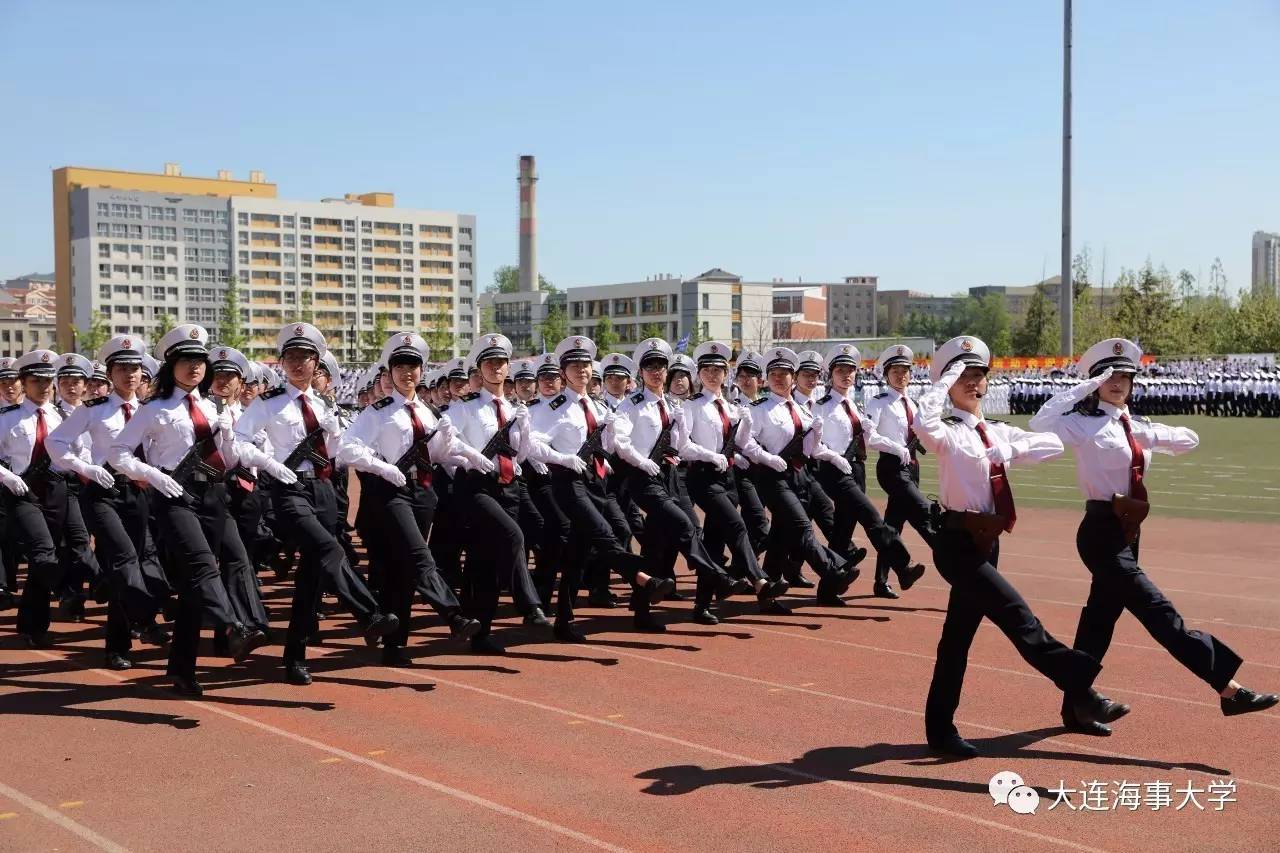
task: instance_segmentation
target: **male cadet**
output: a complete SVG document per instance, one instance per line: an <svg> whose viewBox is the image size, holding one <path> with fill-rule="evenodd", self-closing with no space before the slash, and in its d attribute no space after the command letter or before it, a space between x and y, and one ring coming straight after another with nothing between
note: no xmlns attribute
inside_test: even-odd
<svg viewBox="0 0 1280 853"><path fill-rule="evenodd" d="M284 649L286 678L291 684L308 685L312 680L305 663L307 641L318 632L317 612L323 586L331 589L359 623L370 646L400 627L397 616L380 612L376 600L354 572L333 532L336 526L336 497L330 480L333 472L331 445L337 445L339 422L310 387L320 355L327 349L323 335L311 324L297 323L284 327L277 337L277 347L287 379L285 385L261 395L236 423L237 452L246 463L260 468L273 479L271 497L278 522L290 531L303 552L296 578L290 623ZM257 447L263 437L269 442L270 455Z"/></svg>
<svg viewBox="0 0 1280 853"><path fill-rule="evenodd" d="M551 471L545 464L531 458L524 479L528 496L542 519L541 548L532 577L544 612L554 616L551 598L556 585L557 574L564 569L562 562L569 537L571 523L568 516L559 508L553 493ZM527 402L531 412L555 399L562 389L562 379L558 361L552 353L546 353L531 360L535 371L535 396ZM567 584L560 584L560 596L575 594L566 590ZM564 625L558 629L567 636L576 634L576 629L567 632Z"/></svg>
<svg viewBox="0 0 1280 853"><path fill-rule="evenodd" d="M94 360L92 364L92 372L88 380L85 395L85 401L107 397L113 387L108 376L107 366L101 360Z"/></svg>
<svg viewBox="0 0 1280 853"><path fill-rule="evenodd" d="M635 362L629 356L619 353L611 353L599 361L603 375L603 395L599 398L614 412L625 401L632 381L637 375ZM610 466L613 470L607 478L606 489L614 497L627 520L631 535L623 544L629 551L632 537L642 540L645 528L645 518L637 504L633 501L627 482L628 478L622 475L615 455L610 458ZM616 600L609 588L609 577L607 571L599 577L587 579L589 588L589 602L594 606L609 608L616 607Z"/></svg>
<svg viewBox="0 0 1280 853"><path fill-rule="evenodd" d="M770 528L769 518L757 489L753 475L754 465L745 454L739 454L734 461L734 476L739 502L739 511L746 526L753 549L758 556L765 550ZM749 350L740 354L735 366L733 386L725 393L728 399L744 407L753 403L759 398L766 360L761 353ZM814 583L803 578L802 573L796 572L795 576L802 580L801 587L812 588Z"/></svg>
<svg viewBox="0 0 1280 853"><path fill-rule="evenodd" d="M600 360L603 372L604 393L603 401L615 410L623 403L627 396L630 382L635 373L635 365L631 358L621 353L611 353Z"/></svg>
<svg viewBox="0 0 1280 853"><path fill-rule="evenodd" d="M67 508L62 541L59 548L63 571L62 585L58 590L60 613L75 622L83 621L86 599L83 588L87 582L93 589L94 598L100 603L106 603L109 592L94 554L80 503L81 483L79 477L67 477ZM59 399L55 406L64 421L82 405L88 381L93 372L92 361L74 352L59 355L57 362L56 385ZM80 435L76 442L77 453L83 461L90 462L92 457L88 439Z"/></svg>
<svg viewBox="0 0 1280 853"><path fill-rule="evenodd" d="M17 550L13 545L12 538L5 534L7 513L4 501L0 501L0 535L4 540L3 555L0 561L0 611L13 606L14 598L12 591L16 584ZM16 359L12 357L2 357L0 361L0 407L15 405L21 401L22 393L17 369L14 366Z"/></svg>
<svg viewBox="0 0 1280 853"><path fill-rule="evenodd" d="M533 359L527 358L516 362L512 368L515 393L515 401L526 405L534 400L537 396L535 368Z"/></svg>
<svg viewBox="0 0 1280 853"><path fill-rule="evenodd" d="M892 345L882 352L877 361L877 370L885 379L888 389L874 397L867 408L867 416L887 449L881 450L876 465L877 481L888 497L884 522L899 534L908 521L929 545L932 537L929 525L930 503L919 490L920 470L917 454L924 452L913 428L919 412L916 403L907 396L913 358L912 350L902 345ZM888 552L880 551L877 556L874 591L877 596L897 598L888 581L892 560Z"/></svg>

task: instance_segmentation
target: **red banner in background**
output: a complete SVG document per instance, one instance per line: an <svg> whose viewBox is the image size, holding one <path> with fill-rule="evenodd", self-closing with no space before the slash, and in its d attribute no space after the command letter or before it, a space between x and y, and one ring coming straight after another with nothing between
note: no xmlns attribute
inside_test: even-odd
<svg viewBox="0 0 1280 853"><path fill-rule="evenodd" d="M991 369L999 371L1013 370L1014 371L1043 369L1041 370L1064 369L1074 364L1078 359L1074 356L1069 357L1059 356L1011 356L993 358L990 365ZM1156 357L1144 354L1141 360L1143 367L1156 363ZM864 369L874 369L877 363L875 359L863 359L861 364ZM930 363L928 359L916 358L915 365L919 367L927 367Z"/></svg>

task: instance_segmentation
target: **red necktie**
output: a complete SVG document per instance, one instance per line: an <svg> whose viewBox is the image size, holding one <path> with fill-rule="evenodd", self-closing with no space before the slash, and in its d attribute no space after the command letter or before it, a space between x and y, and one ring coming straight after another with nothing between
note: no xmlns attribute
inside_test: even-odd
<svg viewBox="0 0 1280 853"><path fill-rule="evenodd" d="M1007 477L1004 465L990 462L990 479L996 512L1005 518L1005 532L1012 532L1016 519L1016 512L1010 484ZM985 448L990 448L991 444L987 436L984 423L980 421L974 426Z"/></svg>
<svg viewBox="0 0 1280 853"><path fill-rule="evenodd" d="M416 443L426 436L426 431L411 402L406 402L405 406L411 419L413 436L413 441ZM425 488L430 486L432 481L432 472L429 466L420 459L416 464L416 478L418 483Z"/></svg>
<svg viewBox="0 0 1280 853"><path fill-rule="evenodd" d="M510 484L514 479L515 474L513 459L500 453L496 457L499 474L499 484ZM493 401L496 412L498 428L502 429L506 424L507 420L503 413L500 400L496 397Z"/></svg>
<svg viewBox="0 0 1280 853"><path fill-rule="evenodd" d="M126 402L122 402L121 407L124 421L126 424L131 420L133 404ZM139 461L146 462L141 443L134 448L133 454ZM145 480L132 480L140 488L146 488L148 484Z"/></svg>
<svg viewBox="0 0 1280 853"><path fill-rule="evenodd" d="M720 417L722 428L722 442L727 442L731 429L731 423L721 400L718 398L714 401ZM734 460L734 454L730 452L726 454L726 460L731 465Z"/></svg>
<svg viewBox="0 0 1280 853"><path fill-rule="evenodd" d="M256 484L246 476L242 476L239 472L244 471L243 465L237 467L236 481L242 489L247 492L253 492ZM231 414L233 426L237 420L233 410Z"/></svg>
<svg viewBox="0 0 1280 853"><path fill-rule="evenodd" d="M803 426L799 414L791 400L787 400L786 405L792 418L794 430L793 435L793 439L802 432ZM803 457L799 456L791 462L792 468L799 469L804 466Z"/></svg>
<svg viewBox="0 0 1280 853"><path fill-rule="evenodd" d="M210 426L194 395L189 393L186 397L188 411L193 424L195 439L198 443L211 439L213 434ZM206 463L222 471L226 470L225 462L219 451L215 448L211 453L203 458Z"/></svg>
<svg viewBox="0 0 1280 853"><path fill-rule="evenodd" d="M862 432L860 418L856 416L847 399L844 399L842 404L850 421L851 427L851 441L857 441L858 451L857 455L860 457L865 457L865 439Z"/></svg>
<svg viewBox="0 0 1280 853"><path fill-rule="evenodd" d="M1125 414L1121 414L1119 418L1127 439L1131 454L1129 485L1129 496L1137 500L1148 501L1148 496L1144 481L1145 457L1143 452L1132 432L1129 417Z"/></svg>
<svg viewBox="0 0 1280 853"><path fill-rule="evenodd" d="M913 430L914 418L909 404L905 394L899 398L905 410L907 426L906 437L906 442L911 451L911 456L912 464L917 464L915 451L913 446L914 432Z"/></svg>
<svg viewBox="0 0 1280 853"><path fill-rule="evenodd" d="M30 456L29 465L33 466L47 458L48 454L45 444L48 433L44 410L38 406L35 411L36 415L36 426L35 441Z"/></svg>
<svg viewBox="0 0 1280 853"><path fill-rule="evenodd" d="M304 426L308 434L314 431L320 426L310 406L307 396L304 392L298 397L304 421ZM318 436L313 443L312 448L319 455L328 458L323 436ZM316 471L317 476L323 480L328 480L332 473L331 464L327 462L322 466L318 467Z"/></svg>
<svg viewBox="0 0 1280 853"><path fill-rule="evenodd" d="M594 432L597 427L597 422L584 396L580 401L585 417L587 432L589 433ZM593 457L594 469L597 477L603 480L606 475L606 472L603 460L598 457Z"/></svg>

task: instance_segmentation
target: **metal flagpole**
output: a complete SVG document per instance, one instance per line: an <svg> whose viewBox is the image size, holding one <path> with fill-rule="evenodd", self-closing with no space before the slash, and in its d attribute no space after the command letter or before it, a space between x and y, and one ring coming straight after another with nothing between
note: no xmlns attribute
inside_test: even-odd
<svg viewBox="0 0 1280 853"><path fill-rule="evenodd" d="M1072 282L1071 255L1071 135L1072 98L1071 87L1072 15L1072 0L1064 0L1063 51L1063 128L1062 151L1061 276L1060 302L1059 309L1061 321L1061 341L1060 354L1069 357L1073 354L1073 318L1074 290Z"/></svg>

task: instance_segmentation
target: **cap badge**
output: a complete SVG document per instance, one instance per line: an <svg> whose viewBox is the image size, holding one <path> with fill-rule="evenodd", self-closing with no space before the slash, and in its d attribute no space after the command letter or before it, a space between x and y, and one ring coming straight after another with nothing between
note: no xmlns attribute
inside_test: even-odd
<svg viewBox="0 0 1280 853"><path fill-rule="evenodd" d="M574 348L581 348L583 345L582 338L574 338Z"/></svg>
<svg viewBox="0 0 1280 853"><path fill-rule="evenodd" d="M403 336L403 343L406 345L410 345L412 342L412 336L407 334Z"/></svg>
<svg viewBox="0 0 1280 853"><path fill-rule="evenodd" d="M192 339L199 339L199 330L193 327L189 333L189 337Z"/></svg>
<svg viewBox="0 0 1280 853"><path fill-rule="evenodd" d="M132 347L131 340L127 338L123 340L122 345L124 349L131 349Z"/></svg>
<svg viewBox="0 0 1280 853"><path fill-rule="evenodd" d="M1121 342L1117 341L1112 348L1113 353L1118 356L1123 354L1124 348Z"/></svg>
<svg viewBox="0 0 1280 853"><path fill-rule="evenodd" d="M618 364L620 360L620 358L617 354L612 357L612 361L614 364Z"/></svg>
<svg viewBox="0 0 1280 853"><path fill-rule="evenodd" d="M906 348L903 346L898 346L896 351L896 355L901 356L906 356Z"/></svg>
<svg viewBox="0 0 1280 853"><path fill-rule="evenodd" d="M294 332L296 336L304 336L304 329L302 325L295 326Z"/></svg>
<svg viewBox="0 0 1280 853"><path fill-rule="evenodd" d="M50 361L50 357L47 353L43 353L41 357L42 362L47 363Z"/></svg>
<svg viewBox="0 0 1280 853"><path fill-rule="evenodd" d="M68 354L65 358L65 364L70 365L74 363L74 355Z"/></svg>
<svg viewBox="0 0 1280 853"><path fill-rule="evenodd" d="M658 341L654 340L650 342L649 350L654 350L658 349Z"/></svg>
<svg viewBox="0 0 1280 853"><path fill-rule="evenodd" d="M713 343L710 348L710 351L714 354L718 353L719 351L718 345L717 345Z"/></svg>
<svg viewBox="0 0 1280 853"><path fill-rule="evenodd" d="M847 345L843 346L842 351L845 354L849 354L851 349L850 346Z"/></svg>
<svg viewBox="0 0 1280 853"><path fill-rule="evenodd" d="M960 346L963 351L968 352L973 351L973 345L972 341L968 339L961 340Z"/></svg>

